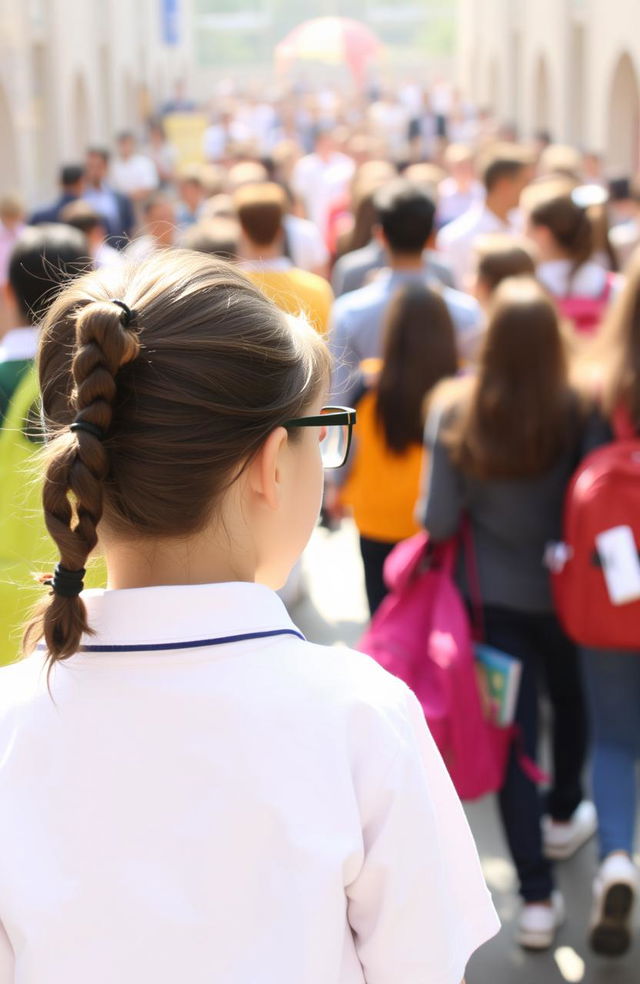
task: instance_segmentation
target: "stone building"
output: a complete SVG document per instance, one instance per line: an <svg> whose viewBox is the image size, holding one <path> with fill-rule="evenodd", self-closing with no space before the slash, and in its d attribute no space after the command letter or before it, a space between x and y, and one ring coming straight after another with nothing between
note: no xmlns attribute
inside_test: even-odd
<svg viewBox="0 0 640 984"><path fill-rule="evenodd" d="M458 0L458 82L465 97L493 109L501 120L515 123L524 137L542 129L549 130L555 141L568 142L603 154L609 167L628 172L637 171L640 163L640 3L636 0Z"/></svg>
<svg viewBox="0 0 640 984"><path fill-rule="evenodd" d="M32 202L52 193L58 163L81 159L89 142L108 143L119 129L138 126L152 107L172 93L176 80L188 74L190 59L189 5L179 0L0 0L0 191L17 190Z"/></svg>

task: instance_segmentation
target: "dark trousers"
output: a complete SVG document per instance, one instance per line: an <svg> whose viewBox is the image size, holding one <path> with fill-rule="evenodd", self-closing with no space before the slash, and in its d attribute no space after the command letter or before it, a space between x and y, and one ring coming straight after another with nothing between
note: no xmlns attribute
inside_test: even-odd
<svg viewBox="0 0 640 984"><path fill-rule="evenodd" d="M500 812L509 848L519 877L521 893L526 902L542 901L549 897L554 886L550 863L544 858L542 849L541 818L544 811L557 821L567 821L582 799L581 777L587 749L587 721L578 653L575 646L567 639L554 615L526 613L508 609L488 606L484 609L486 642L522 661L522 680L516 712L516 722L520 727L525 754L536 759L538 742L538 713L540 682L546 687L553 714L553 785L544 803L536 784L527 777L518 764L516 752L512 750L503 787L499 795Z"/></svg>
<svg viewBox="0 0 640 984"><path fill-rule="evenodd" d="M370 612L372 616L388 592L383 577L383 567L387 556L396 545L396 543L375 540L360 536L360 549L364 567L365 585Z"/></svg>

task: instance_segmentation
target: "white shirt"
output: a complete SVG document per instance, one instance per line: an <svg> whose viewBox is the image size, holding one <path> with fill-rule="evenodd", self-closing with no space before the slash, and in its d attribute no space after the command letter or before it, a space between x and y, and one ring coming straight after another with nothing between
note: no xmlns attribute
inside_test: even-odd
<svg viewBox="0 0 640 984"><path fill-rule="evenodd" d="M0 670L0 984L332 984L459 984L471 953L499 929L469 828L415 698L406 687L360 653L317 646L301 640L275 592L245 583L150 588L85 593L89 623L97 632L85 640L100 651L79 653L52 669L50 697L39 656ZM261 637L215 644L214 640L254 633Z"/></svg>
<svg viewBox="0 0 640 984"><path fill-rule="evenodd" d="M481 235L497 233L506 234L517 234L519 230L517 226L515 216L505 223L488 208L484 202L478 202L457 219L440 230L437 237L437 248L453 268L457 288L466 289L468 279L473 272L475 263L474 246L477 239Z"/></svg>
<svg viewBox="0 0 640 984"><path fill-rule="evenodd" d="M587 262L580 267L572 279L571 274L573 263L570 259L559 259L540 263L537 267L536 274L538 279L549 292L556 297L576 296L580 297L599 298L605 291L609 278L607 271L600 265L592 261Z"/></svg>
<svg viewBox="0 0 640 984"><path fill-rule="evenodd" d="M355 168L353 160L342 153L334 152L327 162L314 152L302 158L294 166L292 178L292 186L295 192L303 200L308 218L314 223L322 235L326 234L328 217L331 207L347 190Z"/></svg>
<svg viewBox="0 0 640 984"><path fill-rule="evenodd" d="M39 337L39 327L26 326L9 330L2 338L0 345L0 363L34 359L36 355Z"/></svg>
<svg viewBox="0 0 640 984"><path fill-rule="evenodd" d="M283 220L293 261L297 268L314 272L325 268L329 260L329 252L323 239L317 227L313 222L288 213Z"/></svg>
<svg viewBox="0 0 640 984"><path fill-rule="evenodd" d="M134 154L126 160L122 158L115 158L112 165L111 174L111 181L114 188L124 194L130 195L142 191L152 191L158 187L158 174L154 162L144 154Z"/></svg>

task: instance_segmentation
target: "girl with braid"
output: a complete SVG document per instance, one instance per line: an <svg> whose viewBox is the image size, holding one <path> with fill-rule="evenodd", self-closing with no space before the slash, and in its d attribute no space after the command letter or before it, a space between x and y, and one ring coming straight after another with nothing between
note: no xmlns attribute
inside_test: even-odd
<svg viewBox="0 0 640 984"><path fill-rule="evenodd" d="M497 931L497 921L464 815L412 693L362 654L311 645L292 623L277 594L318 519L325 467L341 466L347 455L354 411L323 406L331 375L326 345L309 326L282 313L237 270L217 259L185 250L157 255L141 264L87 274L63 290L45 318L38 362L47 440L43 501L46 524L61 557L26 636L26 659L0 670L0 984L224 984L459 984L470 954ZM107 590L82 590L86 560L99 548L109 569Z"/></svg>

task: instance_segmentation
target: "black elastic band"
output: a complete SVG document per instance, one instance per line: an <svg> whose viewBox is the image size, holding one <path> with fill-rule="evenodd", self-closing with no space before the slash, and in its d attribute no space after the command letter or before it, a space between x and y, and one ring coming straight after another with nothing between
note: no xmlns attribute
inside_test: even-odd
<svg viewBox="0 0 640 984"><path fill-rule="evenodd" d="M91 434L99 440L104 441L106 434L100 427L86 420L81 419L73 422L70 426L70 430L74 432L79 431L84 431Z"/></svg>
<svg viewBox="0 0 640 984"><path fill-rule="evenodd" d="M52 578L45 581L44 583L51 586L54 593L59 596L67 598L73 598L79 596L84 587L83 579L86 572L84 568L79 570L68 570L60 564L57 564Z"/></svg>
<svg viewBox="0 0 640 984"><path fill-rule="evenodd" d="M134 324L137 314L135 310L130 309L126 303L118 299L112 298L110 302L118 306L122 309L120 320L123 327L128 328Z"/></svg>

